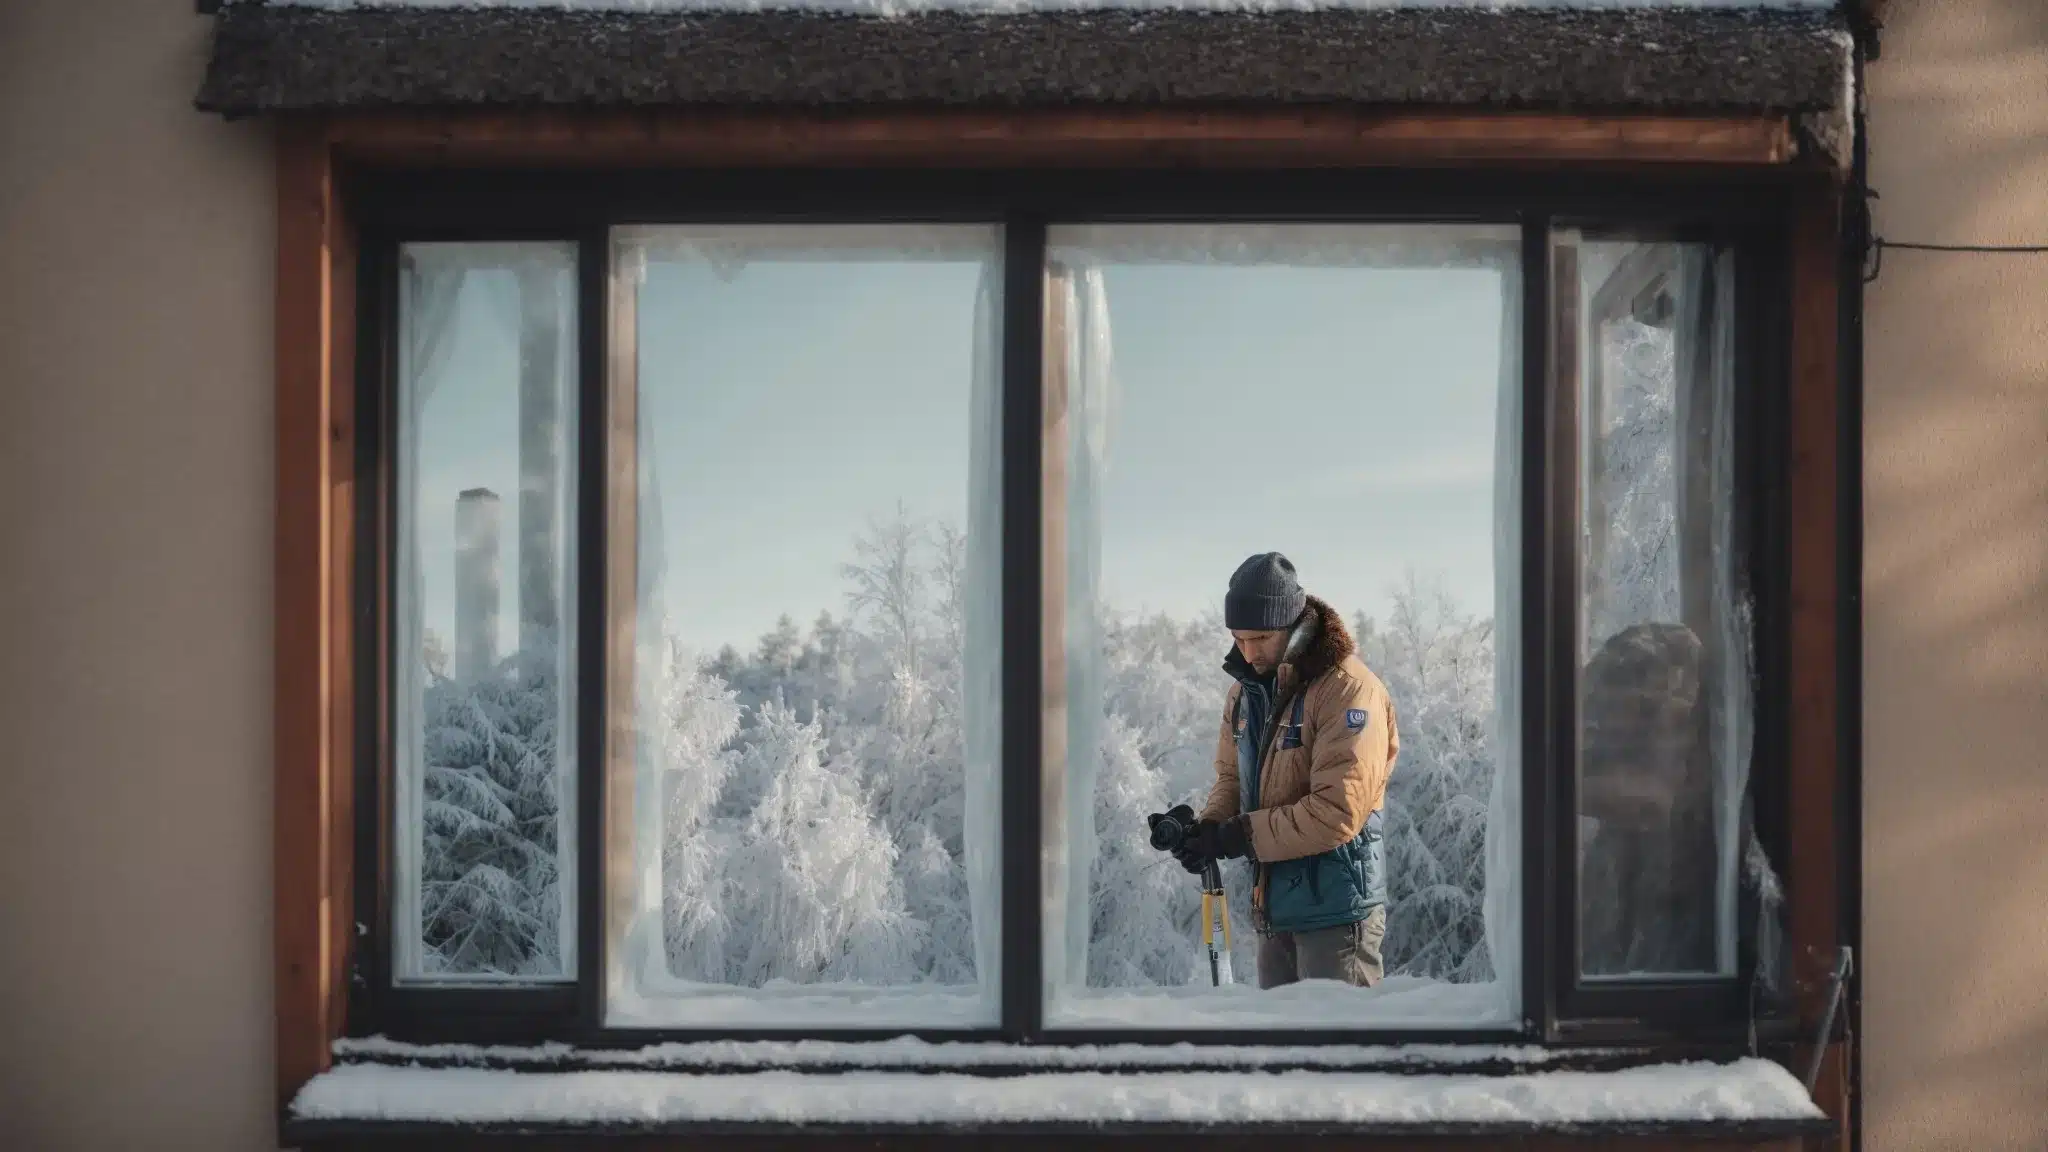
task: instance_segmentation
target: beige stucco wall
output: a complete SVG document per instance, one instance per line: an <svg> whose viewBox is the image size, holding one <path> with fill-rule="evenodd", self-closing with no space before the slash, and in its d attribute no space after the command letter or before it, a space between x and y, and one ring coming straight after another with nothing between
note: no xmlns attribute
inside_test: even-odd
<svg viewBox="0 0 2048 1152"><path fill-rule="evenodd" d="M191 0L0 0L0 734L0 1147L24 1151L197 1149L231 1152L271 1147L269 738L272 167L263 129L228 125L192 111L207 29Z"/></svg>
<svg viewBox="0 0 2048 1152"><path fill-rule="evenodd" d="M2048 1149L2048 257L1946 255L1892 251L1867 299L1865 770L1866 774L1865 1013L1867 1149ZM2048 0L1902 0L1894 5L1880 60L1871 67L1873 171L1879 232L1896 241L2048 244Z"/></svg>

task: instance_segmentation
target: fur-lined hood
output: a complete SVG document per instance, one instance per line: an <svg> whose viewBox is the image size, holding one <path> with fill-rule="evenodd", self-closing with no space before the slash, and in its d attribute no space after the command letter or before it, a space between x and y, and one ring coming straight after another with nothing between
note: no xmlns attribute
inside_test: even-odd
<svg viewBox="0 0 2048 1152"><path fill-rule="evenodd" d="M1340 614L1329 603L1310 595L1302 619L1295 625L1281 660L1280 687L1283 692L1293 685L1311 684L1355 654L1357 647ZM1224 670L1239 680L1256 677L1256 672L1234 644L1223 662Z"/></svg>

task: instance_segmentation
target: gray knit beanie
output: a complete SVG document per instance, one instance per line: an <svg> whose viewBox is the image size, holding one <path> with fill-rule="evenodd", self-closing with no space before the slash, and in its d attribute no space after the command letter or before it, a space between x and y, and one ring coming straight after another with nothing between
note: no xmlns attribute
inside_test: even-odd
<svg viewBox="0 0 2048 1152"><path fill-rule="evenodd" d="M1225 627L1235 630L1280 630L1291 628L1301 617L1306 607L1306 594L1298 582L1294 566L1285 556L1276 551L1252 556L1241 564L1230 579L1224 607Z"/></svg>

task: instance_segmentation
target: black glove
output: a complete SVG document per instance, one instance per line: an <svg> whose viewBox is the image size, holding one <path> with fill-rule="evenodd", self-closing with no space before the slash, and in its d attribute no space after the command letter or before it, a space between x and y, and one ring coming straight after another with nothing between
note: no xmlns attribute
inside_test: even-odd
<svg viewBox="0 0 2048 1152"><path fill-rule="evenodd" d="M1199 821L1175 856L1186 872L1199 875L1213 861L1244 857L1250 854L1248 830L1243 815L1221 822Z"/></svg>
<svg viewBox="0 0 2048 1152"><path fill-rule="evenodd" d="M1241 815L1219 823L1205 821L1198 824L1195 833L1190 838L1194 843L1194 850L1207 859L1221 860L1241 858L1250 854L1249 833L1245 817Z"/></svg>

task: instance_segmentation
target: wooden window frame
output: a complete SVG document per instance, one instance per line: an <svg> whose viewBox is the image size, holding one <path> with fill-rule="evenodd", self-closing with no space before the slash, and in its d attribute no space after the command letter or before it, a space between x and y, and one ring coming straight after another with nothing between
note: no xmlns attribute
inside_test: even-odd
<svg viewBox="0 0 2048 1152"><path fill-rule="evenodd" d="M1148 168L1566 170L1624 184L1647 173L1752 178L1780 186L1790 205L1781 339L1788 353L1783 489L1772 494L1786 522L1827 528L1790 533L1785 556L1786 911L1800 1036L1817 1027L1837 942L1844 885L1839 803L1846 776L1837 717L1857 683L1838 655L1856 626L1842 564L1843 441L1838 342L1840 173L1798 160L1784 118L1130 111L1124 112L909 113L846 117L776 114L503 114L294 117L278 122L276 373L275 979L279 1105L332 1062L332 1042L346 1033L354 989L370 980L359 960L358 888L389 881L356 873L355 848L361 829L380 826L389 813L356 809L360 744L382 738L388 721L373 710L383 687L356 656L357 613L379 609L360 589L383 577L355 535L363 450L357 315L376 298L357 284L358 238L348 190L352 173L372 169L449 170L502 163L563 168L819 166ZM1531 986L1524 1013L1550 1025L1545 1040L1594 1043L1629 1034L1629 1020L1567 1036L1558 1030L1556 988ZM1035 662L1035 639L1006 615L1005 647ZM1833 1083L1848 1052L1829 1042L1822 1082ZM1526 805L1525 826L1545 827L1553 797ZM1528 316L1548 308L1545 292L1524 291ZM1823 1094L1830 1116L1844 1115L1844 1093ZM1036 580L1026 577L1015 595L1037 597ZM1007 453L1005 469L1037 466ZM1554 908L1524 930L1555 924ZM1036 917L1036 902L1005 914Z"/></svg>

